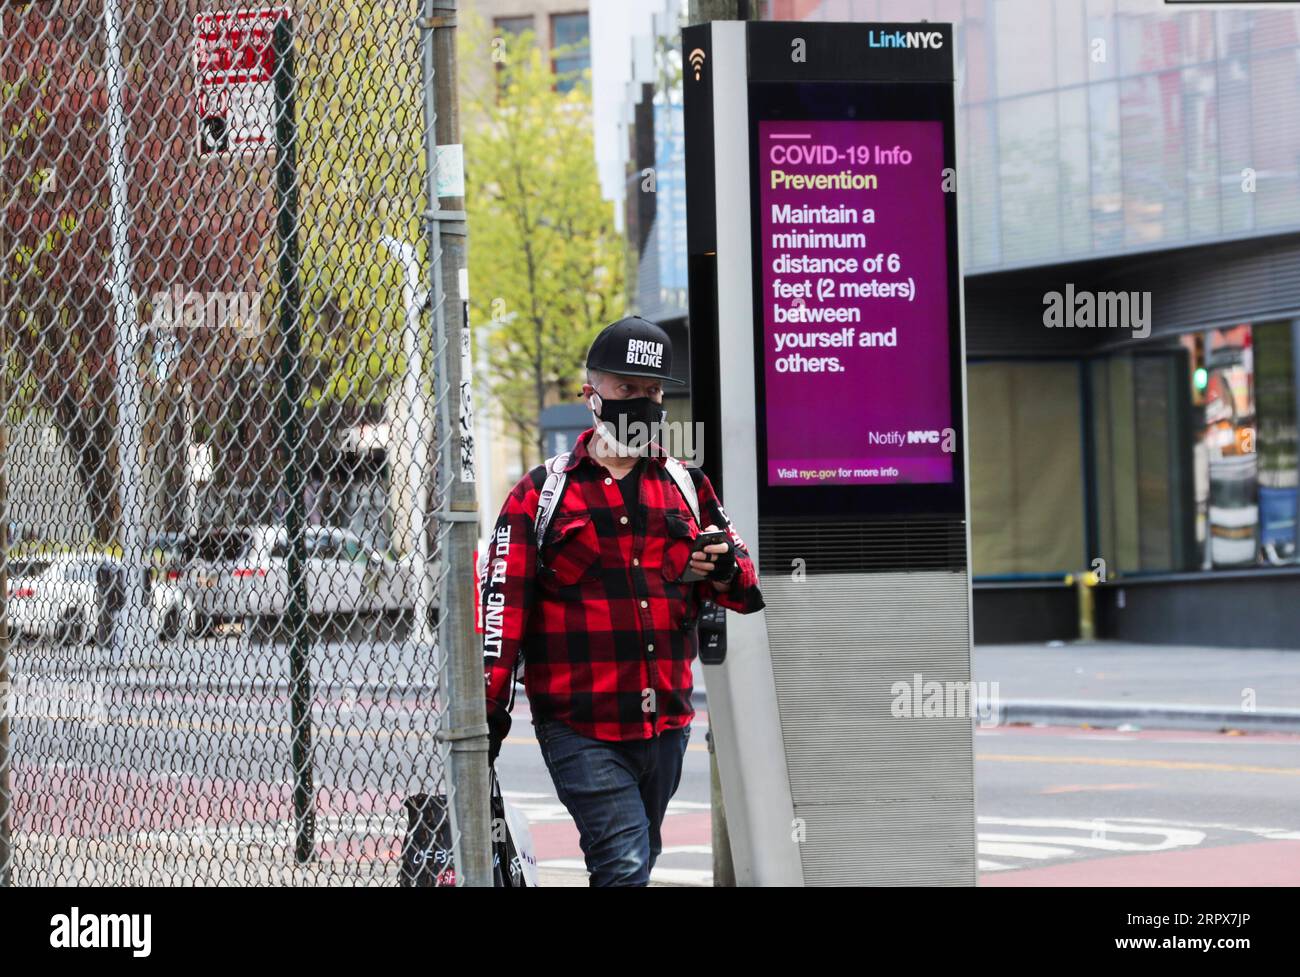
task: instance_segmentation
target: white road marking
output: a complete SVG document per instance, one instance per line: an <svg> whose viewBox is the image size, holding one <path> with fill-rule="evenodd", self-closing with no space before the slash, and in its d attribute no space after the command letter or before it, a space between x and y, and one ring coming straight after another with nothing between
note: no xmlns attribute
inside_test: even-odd
<svg viewBox="0 0 1300 977"><path fill-rule="evenodd" d="M1214 822L1192 822L1145 818L1094 819L1012 818L987 816L978 818L977 840L980 871L1002 871L1018 867L1013 860L1022 859L1038 863L1048 859L1064 858L1098 850L1113 853L1162 851L1202 845L1210 831L1244 833L1270 840L1300 840L1300 830L1274 827L1256 827ZM1023 829L1013 832L981 830L999 827Z"/></svg>
<svg viewBox="0 0 1300 977"><path fill-rule="evenodd" d="M505 792L504 796L516 810L523 814L530 823L547 823L571 821L571 817L564 805L554 798L549 802L537 802L517 801L509 792Z"/></svg>
<svg viewBox="0 0 1300 977"><path fill-rule="evenodd" d="M978 853L1002 857L1027 858L1037 860L1066 857L1073 854L1073 849L1036 844L1022 843L1006 843L994 840L985 840L982 836L978 841Z"/></svg>
<svg viewBox="0 0 1300 977"><path fill-rule="evenodd" d="M503 791L504 797L532 823L548 823L568 821L572 820L566 808L553 794L527 792ZM672 800L669 804L666 816L679 815L711 810L711 803Z"/></svg>
<svg viewBox="0 0 1300 977"><path fill-rule="evenodd" d="M1204 832L1187 830L1181 825L1172 825L1168 822L1154 820L1142 821L1138 827L1127 823L1134 819L1109 820L1104 818L1086 820L1076 819L978 817L979 825L998 825L1027 828L1054 828L1087 832L1089 838L1105 837L1111 833L1161 834L1165 839L1157 845L1140 847L1140 850L1153 851L1199 844L1204 840ZM1082 839L1076 839L1074 843L1082 843Z"/></svg>
<svg viewBox="0 0 1300 977"><path fill-rule="evenodd" d="M1147 844L1106 837L1104 831L1101 836L1047 835L992 834L982 833L978 835L981 851L985 850L983 842L1026 842L1036 844L1047 844L1070 845L1116 852L1149 852L1198 844L1205 839L1201 832L1193 832L1171 843L1168 837L1158 844ZM1115 830L1108 824L1105 831Z"/></svg>
<svg viewBox="0 0 1300 977"><path fill-rule="evenodd" d="M1272 840L1300 840L1300 831L1286 828L1258 827L1243 826L1220 823L1209 823L1174 821L1155 821L1155 819L1135 818L1126 818L1127 821L1138 823L1156 823L1191 828L1213 830L1223 830L1250 833Z"/></svg>
<svg viewBox="0 0 1300 977"><path fill-rule="evenodd" d="M980 858L978 861L978 871L999 871L1012 869L1018 867L1013 865L997 862L991 860Z"/></svg>
<svg viewBox="0 0 1300 977"><path fill-rule="evenodd" d="M712 870L699 870L656 867L651 874L651 881L657 881L689 885L712 886Z"/></svg>

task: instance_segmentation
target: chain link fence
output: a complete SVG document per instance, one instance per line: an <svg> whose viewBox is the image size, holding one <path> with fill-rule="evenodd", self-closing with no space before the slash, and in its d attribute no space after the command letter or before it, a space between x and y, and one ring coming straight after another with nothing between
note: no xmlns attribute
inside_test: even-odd
<svg viewBox="0 0 1300 977"><path fill-rule="evenodd" d="M257 9L235 0L4 0L0 71L0 259L2 510L5 637L0 637L0 881L15 884L398 884L409 797L447 794L446 699L435 637L445 578L438 559L439 449L453 436L434 364L443 353L436 222L422 219L437 204L431 130L431 41L418 0L301 0ZM450 836L447 807L437 806L433 827Z"/></svg>

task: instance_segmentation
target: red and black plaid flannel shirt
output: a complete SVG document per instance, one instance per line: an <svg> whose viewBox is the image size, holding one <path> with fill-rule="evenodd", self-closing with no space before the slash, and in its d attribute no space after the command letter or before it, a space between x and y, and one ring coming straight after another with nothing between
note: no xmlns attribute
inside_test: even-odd
<svg viewBox="0 0 1300 977"><path fill-rule="evenodd" d="M641 520L629 517L617 480L587 449L593 430L582 433L569 460L566 488L551 519L538 564L534 520L546 469L538 465L515 486L503 507L490 540L482 588L486 694L489 720L502 737L509 728L508 708L518 656L523 653L525 686L534 718L561 720L581 734L600 740L644 740L691 722L692 663L696 648L694 628L703 598L746 614L763 608L756 570L741 539L732 528L709 481L698 469L691 469L704 526L713 523L729 530L739 566L727 590L720 592L708 581L678 582L688 566L692 540L702 530L664 465L663 456L649 456L640 481Z"/></svg>

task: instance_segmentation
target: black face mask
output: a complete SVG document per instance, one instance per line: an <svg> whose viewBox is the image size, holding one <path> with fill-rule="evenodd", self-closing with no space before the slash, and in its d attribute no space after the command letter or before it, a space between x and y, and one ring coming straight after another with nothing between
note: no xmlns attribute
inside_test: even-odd
<svg viewBox="0 0 1300 977"><path fill-rule="evenodd" d="M605 427L607 436L628 449L640 451L659 436L659 427L666 420L666 411L649 397L638 397L623 400L599 399L598 406L592 408Z"/></svg>

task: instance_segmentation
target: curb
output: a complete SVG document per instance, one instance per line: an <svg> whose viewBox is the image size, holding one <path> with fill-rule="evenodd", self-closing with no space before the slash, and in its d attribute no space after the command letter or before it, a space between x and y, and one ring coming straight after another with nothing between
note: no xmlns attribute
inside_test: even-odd
<svg viewBox="0 0 1300 977"><path fill-rule="evenodd" d="M1226 727L1245 731L1300 733L1300 709L1277 708L1246 711L1221 705L1075 700L1039 700L1022 699L1001 701L993 711L983 699L977 703L976 718L992 713L998 717L994 727L1020 723L1048 725L1075 725L1086 724L1102 727L1129 725L1148 728L1206 731L1217 732ZM708 711L707 691L696 687L691 696L694 709Z"/></svg>
<svg viewBox="0 0 1300 977"><path fill-rule="evenodd" d="M1031 723L1051 725L1078 725L1083 723L1103 727L1131 725L1143 728L1218 731L1227 728L1253 732L1300 732L1300 709L1275 708L1246 711L1220 705L1064 700L1012 700L1001 702L996 712L1000 726L1016 723Z"/></svg>

